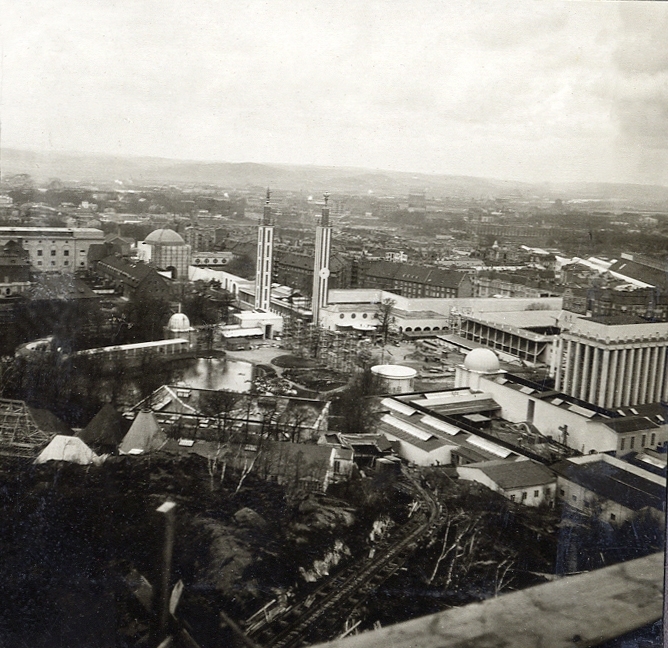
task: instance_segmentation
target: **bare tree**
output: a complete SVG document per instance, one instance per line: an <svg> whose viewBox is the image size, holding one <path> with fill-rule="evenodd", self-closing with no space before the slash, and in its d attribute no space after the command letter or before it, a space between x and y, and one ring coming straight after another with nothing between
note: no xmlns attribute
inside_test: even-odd
<svg viewBox="0 0 668 648"><path fill-rule="evenodd" d="M515 562L512 558L507 558L496 565L494 584L494 595L495 597L506 587L511 583L514 577L511 573L509 576L509 571L514 567Z"/></svg>
<svg viewBox="0 0 668 648"><path fill-rule="evenodd" d="M443 577L442 586L447 589L451 584L456 574L467 574L474 562L475 553L482 531L479 518L472 518L465 511L461 510L453 515L449 515L443 537L442 548L431 575L427 583L432 584L439 572L441 565L446 562L447 568Z"/></svg>
<svg viewBox="0 0 668 648"><path fill-rule="evenodd" d="M215 417L217 421L217 434L219 442L227 440L228 424L230 412L234 409L240 398L240 394L234 392L218 390L219 391L206 392L200 399L199 408L204 415L210 417Z"/></svg>
<svg viewBox="0 0 668 648"><path fill-rule="evenodd" d="M224 479L227 465L227 455L229 451L229 444L223 444L219 442L215 454L207 456L207 467L210 478L210 488L212 492L214 489L214 481L217 469L220 472L219 481L222 485Z"/></svg>
<svg viewBox="0 0 668 648"><path fill-rule="evenodd" d="M291 443L302 441L302 433L306 423L312 418L313 414L311 409L305 405L299 405L294 407L290 407L281 421L281 430Z"/></svg>

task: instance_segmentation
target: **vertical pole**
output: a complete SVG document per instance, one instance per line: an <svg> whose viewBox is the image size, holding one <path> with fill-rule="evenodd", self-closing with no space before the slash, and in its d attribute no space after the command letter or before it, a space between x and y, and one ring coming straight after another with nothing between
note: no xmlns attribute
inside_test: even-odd
<svg viewBox="0 0 668 648"><path fill-rule="evenodd" d="M164 639L168 631L169 617L170 583L175 530L175 513L176 503L169 501L165 501L157 510L164 522L164 529L162 559L159 568L159 582L158 605L156 609L157 624L156 635L156 644Z"/></svg>

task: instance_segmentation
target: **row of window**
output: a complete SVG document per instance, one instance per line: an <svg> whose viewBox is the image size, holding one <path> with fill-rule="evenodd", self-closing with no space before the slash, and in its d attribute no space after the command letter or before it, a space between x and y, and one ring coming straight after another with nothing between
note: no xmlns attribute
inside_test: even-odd
<svg viewBox="0 0 668 648"><path fill-rule="evenodd" d="M56 256L57 254L57 250L53 249L51 249L50 254L50 256ZM43 250L38 248L37 252L37 256L43 256ZM69 256L69 249L64 249L63 252L63 256Z"/></svg>
<svg viewBox="0 0 668 648"><path fill-rule="evenodd" d="M195 261L196 264L200 263L209 264L209 263L216 264L220 263L221 264L226 264L228 260L226 258L216 259L217 258L212 259L206 258L203 260L200 258L196 258Z"/></svg>
<svg viewBox="0 0 668 648"><path fill-rule="evenodd" d="M632 436L630 437L622 437L620 441L620 450L622 451L626 449L626 444L627 438L629 441L629 449L632 450L635 448L636 436ZM647 445L647 434L642 434L640 438L640 447L645 448ZM656 433L651 433L649 446L651 447L655 446L656 442Z"/></svg>
<svg viewBox="0 0 668 648"><path fill-rule="evenodd" d="M63 266L69 266L69 262L70 261L67 260L63 261ZM37 261L37 266L43 266L43 262L40 260ZM80 261L80 264L79 262L80 267L84 267L85 265L85 261ZM56 266L56 261L52 261L51 260L50 265L54 267Z"/></svg>
<svg viewBox="0 0 668 648"><path fill-rule="evenodd" d="M525 501L528 497L528 492L524 490L521 494L521 501ZM540 490L537 489L533 491L533 497L537 499L540 495ZM546 487L545 493L546 497L550 497L551 493L551 489ZM516 501L516 495L512 494L511 493L510 498L511 501Z"/></svg>
<svg viewBox="0 0 668 648"><path fill-rule="evenodd" d="M422 332L437 331L441 330L439 326L429 327L428 326L423 328L418 326L418 327L413 328L411 327L407 327L403 330L406 332ZM401 326L400 329L401 331Z"/></svg>

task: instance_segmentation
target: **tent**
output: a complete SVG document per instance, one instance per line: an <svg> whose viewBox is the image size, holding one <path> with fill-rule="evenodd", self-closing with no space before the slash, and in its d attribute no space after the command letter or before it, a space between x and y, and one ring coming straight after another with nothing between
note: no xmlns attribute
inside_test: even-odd
<svg viewBox="0 0 668 648"><path fill-rule="evenodd" d="M94 452L78 437L62 435L56 435L37 457L35 463L41 464L50 461L64 461L84 465L88 465L92 464L99 465L103 460Z"/></svg>
<svg viewBox="0 0 668 648"><path fill-rule="evenodd" d="M166 436L162 431L152 411L148 410L143 410L138 413L129 430L123 439L119 447L120 454L130 454L134 455L147 453L160 448L164 445L167 440Z"/></svg>
<svg viewBox="0 0 668 648"><path fill-rule="evenodd" d="M109 404L105 404L88 424L85 428L78 432L76 436L83 440L88 446L107 452L111 452L115 450L121 442L130 427L130 423L124 419L116 409Z"/></svg>

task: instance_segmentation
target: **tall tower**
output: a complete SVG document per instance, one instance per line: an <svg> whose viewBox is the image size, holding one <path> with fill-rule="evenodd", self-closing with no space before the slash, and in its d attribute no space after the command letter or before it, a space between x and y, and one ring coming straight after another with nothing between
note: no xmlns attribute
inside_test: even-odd
<svg viewBox="0 0 668 648"><path fill-rule="evenodd" d="M262 221L259 225L258 232L257 264L256 275L255 300L255 308L269 312L270 308L273 255L273 248L274 228L270 203L270 192L268 188Z"/></svg>
<svg viewBox="0 0 668 648"><path fill-rule="evenodd" d="M329 219L329 209L328 204L329 194L325 192L324 197L325 202L319 224L316 228L315 247L315 253L312 296L312 307L313 323L318 326L319 322L320 309L327 305L328 297L328 280L330 273L329 267L331 243L331 227Z"/></svg>

